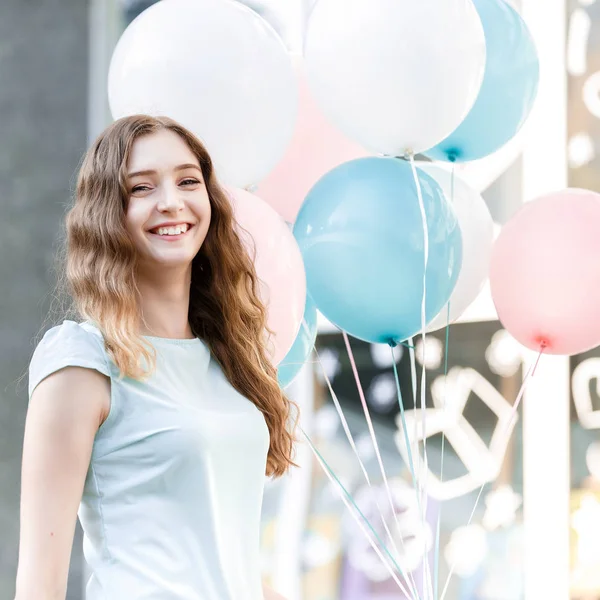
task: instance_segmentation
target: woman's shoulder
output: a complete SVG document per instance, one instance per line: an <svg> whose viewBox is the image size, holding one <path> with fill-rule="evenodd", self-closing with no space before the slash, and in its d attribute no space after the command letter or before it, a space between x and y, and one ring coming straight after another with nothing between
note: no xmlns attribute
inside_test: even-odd
<svg viewBox="0 0 600 600"><path fill-rule="evenodd" d="M90 322L77 323L71 320L65 320L60 324L56 325L47 330L36 347L32 356L29 367L29 397L37 384L51 373L67 366L79 366L95 369L110 377L110 367L101 332Z"/></svg>
<svg viewBox="0 0 600 600"><path fill-rule="evenodd" d="M46 331L36 347L36 352L40 349L64 350L68 348L79 351L80 350L101 348L104 349L104 343L101 331L91 321L86 321L79 323L75 321L66 319L61 323L50 328Z"/></svg>

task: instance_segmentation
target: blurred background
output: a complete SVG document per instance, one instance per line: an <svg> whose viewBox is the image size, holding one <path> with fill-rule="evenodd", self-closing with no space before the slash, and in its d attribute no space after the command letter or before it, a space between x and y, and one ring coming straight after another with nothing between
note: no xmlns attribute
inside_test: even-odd
<svg viewBox="0 0 600 600"><path fill-rule="evenodd" d="M492 448L489 441L503 422L497 407L501 401L513 403L532 358L501 329L487 287L459 322L450 327L447 382L463 419L446 430L443 422L427 442L429 469L440 475L443 431L444 479L431 493L426 524L418 524L410 474L397 446L398 406L389 348L351 340L388 478L393 482L397 511L408 540L401 559L419 580L424 551L434 566L436 527L440 521L439 564L440 591L453 564L455 570L446 595L447 600L595 600L600 598L600 372L600 349L570 358L557 357L540 364L540 372L528 389L513 435L505 448ZM27 399L26 382L15 384L29 363L39 331L52 300L49 294L54 284L53 257L81 158L91 140L112 120L107 99L107 74L113 47L128 24L153 2L149 0L2 0L0 11L0 198L4 220L0 249L0 600L13 598L18 552L20 468ZM481 191L497 226L504 224L527 199L568 186L600 190L600 4L592 0L515 0L537 43L543 74L539 97L524 136L504 151L463 171L464 178ZM297 455L302 468L279 480L266 482L263 516L263 577L289 600L389 600L403 598L343 504L337 487L331 483L305 443ZM382 479L342 336L321 318L315 353L288 391L303 409L303 428L368 517L374 517L373 500ZM246 4L269 21L292 51L301 49L303 24L313 3L309 0L245 0ZM443 381L445 330L428 336L425 347L417 348L417 369L427 368L426 404L436 410L436 387ZM82 553L82 532L78 524L72 552L68 600L81 600L88 575ZM325 379L331 381L376 491L369 490L342 428ZM407 411L413 407L409 352L400 346L395 351ZM496 478L485 486L472 516L480 488L478 476L489 457L501 452L502 467Z"/></svg>

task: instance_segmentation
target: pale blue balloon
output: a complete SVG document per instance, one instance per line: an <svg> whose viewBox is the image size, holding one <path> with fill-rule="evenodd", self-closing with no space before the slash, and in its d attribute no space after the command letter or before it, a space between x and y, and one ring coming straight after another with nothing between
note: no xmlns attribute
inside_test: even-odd
<svg viewBox="0 0 600 600"><path fill-rule="evenodd" d="M307 296L303 321L295 341L292 347L278 366L278 380L281 387L285 388L293 381L300 371L304 364L309 358L313 350L317 334L317 310L313 301Z"/></svg>
<svg viewBox="0 0 600 600"><path fill-rule="evenodd" d="M320 179L310 191L301 208L294 226L294 232L304 259L308 290L317 307L332 323L356 337L374 343L400 342L420 332L424 266L424 234L422 217L410 164L400 158L368 157L347 162L335 168ZM427 223L429 244L426 286L426 322L431 321L447 303L457 281L462 261L462 237L455 213L437 182L424 172L418 171Z"/></svg>
<svg viewBox="0 0 600 600"><path fill-rule="evenodd" d="M440 160L461 162L479 159L492 153L500 148L516 135L530 114L537 93L539 80L539 59L533 38L525 22L514 8L503 0L473 0L484 29L486 44L486 62L484 78L475 104L457 129L441 142L424 153L429 157Z"/></svg>

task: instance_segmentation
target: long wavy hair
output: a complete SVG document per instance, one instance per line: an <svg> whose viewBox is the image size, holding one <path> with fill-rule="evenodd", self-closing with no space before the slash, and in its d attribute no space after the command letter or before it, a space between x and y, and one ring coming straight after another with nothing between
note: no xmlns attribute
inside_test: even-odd
<svg viewBox="0 0 600 600"><path fill-rule="evenodd" d="M188 318L193 333L204 341L233 387L256 405L263 414L269 429L270 439L266 475L281 476L293 464L295 433L299 414L297 405L285 397L278 383L276 370L268 358L266 311L258 296L258 281L254 265L237 232L231 203L217 181L210 156L198 138L171 118L134 115L114 121L95 141L85 155L79 172L74 203L65 217L66 238L58 256L57 298L69 297L73 303L69 309L61 311L64 316L73 314L93 322L102 332L107 352L120 371L119 380L126 376L140 380L148 378L156 367L156 350L137 333L141 313L136 279L137 251L124 225L129 198L126 182L127 164L135 139L165 129L171 130L183 139L197 158L201 167L211 206L211 222L203 245L193 260ZM292 404L296 409L296 419L291 420ZM141 357L149 368L144 369L139 363Z"/></svg>

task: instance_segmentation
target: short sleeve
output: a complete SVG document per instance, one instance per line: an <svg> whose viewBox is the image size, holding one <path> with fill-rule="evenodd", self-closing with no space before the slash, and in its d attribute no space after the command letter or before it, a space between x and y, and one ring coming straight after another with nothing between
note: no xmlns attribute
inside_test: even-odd
<svg viewBox="0 0 600 600"><path fill-rule="evenodd" d="M97 370L101 373L110 377L110 369L102 338L73 321L65 320L62 324L51 328L44 335L35 350L29 365L29 387L28 391L29 401L36 386L45 378L51 374L67 366L79 366Z"/></svg>

